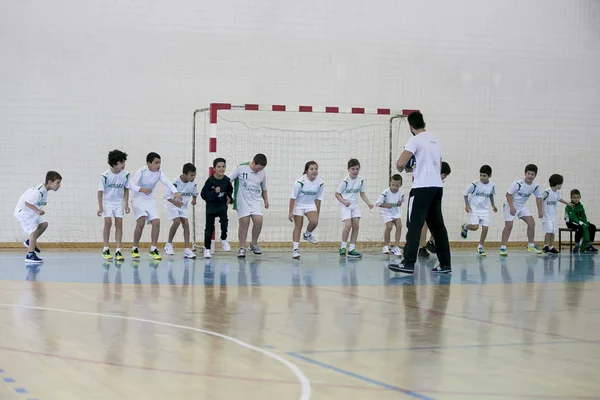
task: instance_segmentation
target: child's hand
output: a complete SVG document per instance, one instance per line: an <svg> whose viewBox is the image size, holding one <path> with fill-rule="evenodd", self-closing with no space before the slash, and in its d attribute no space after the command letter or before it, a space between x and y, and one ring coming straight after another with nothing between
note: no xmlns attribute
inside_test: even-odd
<svg viewBox="0 0 600 400"><path fill-rule="evenodd" d="M130 213L130 209L128 205L126 203L124 209L124 210L126 214L129 214Z"/></svg>
<svg viewBox="0 0 600 400"><path fill-rule="evenodd" d="M496 206L493 206L492 208L494 212L497 212L498 210Z"/></svg>
<svg viewBox="0 0 600 400"><path fill-rule="evenodd" d="M264 202L265 206L265 209L268 209L270 205L268 201L266 201Z"/></svg>
<svg viewBox="0 0 600 400"><path fill-rule="evenodd" d="M514 207L510 207L510 214L513 216L517 215L516 214L516 209Z"/></svg>
<svg viewBox="0 0 600 400"><path fill-rule="evenodd" d="M100 208L97 212L97 216L100 216L98 217L102 216L103 212L103 208Z"/></svg>
<svg viewBox="0 0 600 400"><path fill-rule="evenodd" d="M569 202L568 205L568 207L575 207L575 204L571 202Z"/></svg>
<svg viewBox="0 0 600 400"><path fill-rule="evenodd" d="M344 206L348 207L352 204L348 201L345 201L343 202Z"/></svg>
<svg viewBox="0 0 600 400"><path fill-rule="evenodd" d="M471 213L472 210L471 209L470 205L466 205L465 208L466 213Z"/></svg>
<svg viewBox="0 0 600 400"><path fill-rule="evenodd" d="M293 214L294 213L289 213L289 216L288 217L290 222L293 222L294 221Z"/></svg>
<svg viewBox="0 0 600 400"><path fill-rule="evenodd" d="M538 216L540 219L543 218L543 212L539 212L538 215Z"/></svg>
<svg viewBox="0 0 600 400"><path fill-rule="evenodd" d="M226 203L227 205L231 204L231 200L229 196L227 196L226 199Z"/></svg>
<svg viewBox="0 0 600 400"><path fill-rule="evenodd" d="M195 206L197 203L196 199L192 199L191 204L193 206Z"/></svg>
<svg viewBox="0 0 600 400"><path fill-rule="evenodd" d="M45 214L45 211L44 210L40 210L36 213L41 216Z"/></svg>
<svg viewBox="0 0 600 400"><path fill-rule="evenodd" d="M140 188L140 192L146 194L146 195L150 194L152 190L149 188Z"/></svg>
<svg viewBox="0 0 600 400"><path fill-rule="evenodd" d="M371 203L367 203L367 204L369 208L370 209L371 209L375 206Z"/></svg>
<svg viewBox="0 0 600 400"><path fill-rule="evenodd" d="M220 190L220 186L218 186L215 188L215 192L218 193L220 193L221 189Z"/></svg>
<svg viewBox="0 0 600 400"><path fill-rule="evenodd" d="M398 201L397 204L398 207L401 207L402 203L402 201Z"/></svg>

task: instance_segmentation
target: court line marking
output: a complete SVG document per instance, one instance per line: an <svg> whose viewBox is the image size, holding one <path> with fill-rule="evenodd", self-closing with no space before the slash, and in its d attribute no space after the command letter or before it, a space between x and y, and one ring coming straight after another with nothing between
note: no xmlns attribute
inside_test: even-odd
<svg viewBox="0 0 600 400"><path fill-rule="evenodd" d="M296 352L288 352L287 354L291 356L319 366L342 374L350 377L355 378L374 385L387 389L399 392L409 396L423 400L434 400L432 397L426 396L413 391L372 379L365 376L324 363L303 355Z"/></svg>
<svg viewBox="0 0 600 400"><path fill-rule="evenodd" d="M11 393L18 395L29 395L25 397L28 400L38 400L33 398L29 397L30 392L26 389L18 385L15 379L9 377L5 370L0 368L0 378L5 384L8 388ZM22 398L24 397L19 397Z"/></svg>
<svg viewBox="0 0 600 400"><path fill-rule="evenodd" d="M57 312L70 314L92 316L110 318L122 319L164 326L180 329L189 330L220 338L234 343L240 346L260 353L285 365L296 377L300 383L301 389L300 400L310 400L312 388L309 380L300 369L300 368L293 363L281 357L276 354L252 345L235 338L222 334L198 328L158 321L134 317L107 314L46 307L21 305L4 303L0 303L0 306L18 308L32 309L36 310Z"/></svg>

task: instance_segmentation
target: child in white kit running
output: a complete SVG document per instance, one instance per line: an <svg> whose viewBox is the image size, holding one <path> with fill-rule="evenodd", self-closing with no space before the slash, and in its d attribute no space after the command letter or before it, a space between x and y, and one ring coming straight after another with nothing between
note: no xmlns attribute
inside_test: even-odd
<svg viewBox="0 0 600 400"><path fill-rule="evenodd" d="M121 250L122 237L123 227L122 228L124 214L128 214L130 211L128 204L129 200L129 172L125 170L125 163L127 160L127 154L119 150L113 150L108 153L108 163L110 167L100 177L98 189L98 199L99 207L97 215L104 218L103 237L104 246L102 254L104 259L109 260L113 258L109 249L110 231L112 227L112 217L115 221L115 239L116 243L115 260L120 261L124 260Z"/></svg>
<svg viewBox="0 0 600 400"><path fill-rule="evenodd" d="M149 224L152 226L151 235L151 246L149 254L153 259L158 260L162 259L157 249L157 245L160 228L160 221L153 194L156 184L160 181L173 196L173 199L182 204L182 199L177 189L160 169L161 165L161 158L159 154L152 152L147 155L146 160L147 165L139 169L134 176L130 183L130 189L132 192L132 206L136 224L133 241L132 254L132 258L137 259L141 257L138 248L145 224Z"/></svg>
<svg viewBox="0 0 600 400"><path fill-rule="evenodd" d="M292 258L300 258L299 245L300 238L304 217L305 215L309 222L306 232L302 235L304 239L315 245L318 241L313 235L313 231L317 228L321 204L324 192L324 184L320 177L318 177L318 164L314 161L310 161L305 164L303 176L299 177L294 184L290 198L289 205L289 218L290 222L294 222L293 239L293 249Z"/></svg>
<svg viewBox="0 0 600 400"><path fill-rule="evenodd" d="M489 207L491 206L494 212L498 212L494 202L495 188L494 184L490 179L492 175L492 168L488 165L483 165L480 169L480 179L471 183L464 191L465 210L470 216L470 223L462 225L461 236L466 239L469 231L477 231L481 224L482 230L478 247L476 252L481 256L486 256L484 249L484 245L487 235L489 227Z"/></svg>
<svg viewBox="0 0 600 400"><path fill-rule="evenodd" d="M167 193L164 197L164 203L170 220L172 225L169 231L168 240L165 246L165 254L174 256L174 252L172 243L175 235L180 225L182 226L184 238L184 258L191 259L197 258L191 249L190 240L189 211L188 205L191 198L191 205L195 207L198 194L197 185L194 181L196 176L196 167L190 163L186 163L183 167L182 173L178 178L173 181L173 185L181 196L182 200L180 201L176 199L171 195Z"/></svg>
<svg viewBox="0 0 600 400"><path fill-rule="evenodd" d="M341 246L339 253L340 257L359 258L363 256L355 248L360 226L361 213L358 198L359 194L363 201L372 209L373 205L366 196L364 182L362 178L358 176L360 169L360 162L356 159L350 159L347 164L348 168L348 176L341 181L336 191L335 196L339 203L340 218L344 224ZM350 235L350 245L347 253L346 246Z"/></svg>
<svg viewBox="0 0 600 400"><path fill-rule="evenodd" d="M563 176L558 174L554 174L549 177L549 187L543 192L542 199L543 211L542 226L545 233L544 246L542 250L543 253L554 254L560 254L560 250L557 250L554 246L554 240L556 225L556 206L558 202L565 204L568 208L574 204L567 202L560 197L560 192L563 182Z"/></svg>
<svg viewBox="0 0 600 400"><path fill-rule="evenodd" d="M402 185L402 175L396 174L390 178L390 186L380 194L376 201L375 206L379 208L380 215L385 224L384 237L384 245L382 251L383 254L390 254L389 246L391 233L394 226L396 228L394 245L391 251L395 256L401 256L400 243L402 228L402 224L400 208L405 199L405 194L400 188Z"/></svg>
<svg viewBox="0 0 600 400"><path fill-rule="evenodd" d="M46 212L42 209L47 205L47 200L48 190L56 191L61 187L62 177L57 171L49 171L46 175L44 183L28 189L20 196L14 211L14 216L20 224L23 230L29 237L23 244L28 250L25 260L26 263L42 263L43 259L39 258L36 253L40 253L40 250L37 246L37 240L45 231L49 227L43 216Z"/></svg>

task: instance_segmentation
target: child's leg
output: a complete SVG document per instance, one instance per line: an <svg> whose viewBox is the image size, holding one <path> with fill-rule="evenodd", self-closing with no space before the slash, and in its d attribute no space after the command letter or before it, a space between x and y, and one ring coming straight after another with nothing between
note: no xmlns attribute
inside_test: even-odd
<svg viewBox="0 0 600 400"><path fill-rule="evenodd" d="M304 217L300 215L294 215L294 220L293 241L293 249L295 249L299 248L299 244L300 240Z"/></svg>
<svg viewBox="0 0 600 400"><path fill-rule="evenodd" d="M214 231L215 219L216 215L214 214L210 214L206 213L205 216L205 226L204 245L205 249L210 250L212 242L212 238ZM221 227L223 223L222 217L221 220Z"/></svg>
<svg viewBox="0 0 600 400"><path fill-rule="evenodd" d="M595 241L595 237L596 231L597 229L595 225L591 223L589 223L588 228L590 244L591 244Z"/></svg>
<svg viewBox="0 0 600 400"><path fill-rule="evenodd" d="M505 248L508 242L513 226L513 221L505 221L505 226L502 233L502 238L501 247Z"/></svg>
<svg viewBox="0 0 600 400"><path fill-rule="evenodd" d="M182 222L182 218L175 218L172 220L172 224L169 231L168 239L168 243L172 243L174 239L174 237L179 227ZM184 230L184 234L185 236L185 232Z"/></svg>
<svg viewBox="0 0 600 400"><path fill-rule="evenodd" d="M263 216L261 215L251 215L252 223L253 223L252 232L252 243L256 244L260 235L262 228L263 220Z"/></svg>
<svg viewBox="0 0 600 400"><path fill-rule="evenodd" d="M44 233L48 226L48 222L44 222L40 224L39 224L36 230L31 233L29 239L29 247L28 249L30 253L35 251L35 249L37 245L37 239Z"/></svg>
<svg viewBox="0 0 600 400"><path fill-rule="evenodd" d="M221 240L227 240L228 234L228 220L227 211L225 210L218 215L220 222L221 231L221 235L220 236ZM214 226L214 221L213 224ZM212 237L212 232L211 235Z"/></svg>
<svg viewBox="0 0 600 400"><path fill-rule="evenodd" d="M483 247L488 233L489 227L487 226L482 226L482 230L479 243L481 247Z"/></svg>
<svg viewBox="0 0 600 400"><path fill-rule="evenodd" d="M139 242L141 238L144 228L144 226L146 222L146 216L142 216L138 218L136 222L136 226L134 232L133 246L134 248L138 248L139 246Z"/></svg>
<svg viewBox="0 0 600 400"><path fill-rule="evenodd" d="M123 223L123 218L120 218L116 217L115 220L115 232L116 250L120 250L122 243ZM105 246L107 245L106 243Z"/></svg>
<svg viewBox="0 0 600 400"><path fill-rule="evenodd" d="M183 229L184 241L184 245L187 250L191 247L190 240L190 231L189 222L187 218L180 218L181 224Z"/></svg>
<svg viewBox="0 0 600 400"><path fill-rule="evenodd" d="M477 231L479 228L479 224L469 224L466 226L468 230L473 231Z"/></svg>
<svg viewBox="0 0 600 400"><path fill-rule="evenodd" d="M318 220L319 214L315 211L310 211L305 214L308 220L307 232L311 234L315 230L318 225Z"/></svg>
<svg viewBox="0 0 600 400"><path fill-rule="evenodd" d="M352 220L353 219L349 218L343 221L344 225L342 233L342 248L345 248L345 243L347 243L350 233L350 231L352 227Z"/></svg>
<svg viewBox="0 0 600 400"><path fill-rule="evenodd" d="M103 237L104 247L106 250L109 246L110 235L110 231L112 226L112 218L110 217L106 217L104 218Z"/></svg>
<svg viewBox="0 0 600 400"><path fill-rule="evenodd" d="M402 222L400 218L398 218L394 220L394 224L396 228L395 235L395 241L394 245L398 247L400 246L401 235L402 231Z"/></svg>
<svg viewBox="0 0 600 400"><path fill-rule="evenodd" d="M388 221L387 223L386 221L384 232L384 246L388 246L390 242L391 231L393 226L393 221Z"/></svg>
<svg viewBox="0 0 600 400"><path fill-rule="evenodd" d="M544 247L549 247L553 246L553 236L555 236L551 233L545 233L544 240Z"/></svg>
<svg viewBox="0 0 600 400"><path fill-rule="evenodd" d="M427 234L429 227L428 229L427 223L424 223L421 233L420 237L419 248L422 248L426 246L427 238Z"/></svg>
<svg viewBox="0 0 600 400"><path fill-rule="evenodd" d="M352 229L350 239L350 243L355 246L358 237L360 225L360 217L354 217L352 218L351 219L351 227Z"/></svg>
<svg viewBox="0 0 600 400"><path fill-rule="evenodd" d="M155 249L157 245L159 235L160 231L160 220L159 218L155 218L150 221L151 225L151 250Z"/></svg>
<svg viewBox="0 0 600 400"><path fill-rule="evenodd" d="M535 237L535 221L533 217L531 216L525 216L520 218L527 224L527 229L528 245L534 243Z"/></svg>
<svg viewBox="0 0 600 400"><path fill-rule="evenodd" d="M250 220L250 215L239 218L238 237L240 245L240 248L246 248L247 240L247 236Z"/></svg>

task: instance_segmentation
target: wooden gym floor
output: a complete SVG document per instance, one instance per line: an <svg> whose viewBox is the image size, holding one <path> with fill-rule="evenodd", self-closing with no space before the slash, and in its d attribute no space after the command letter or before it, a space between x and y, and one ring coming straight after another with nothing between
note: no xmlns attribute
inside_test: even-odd
<svg viewBox="0 0 600 400"><path fill-rule="evenodd" d="M233 253L217 253L212 261L184 260L177 256L153 262L145 254L140 262L106 263L97 252L43 252L44 265L25 265L22 252L0 252L0 399L14 400L128 399L460 399L600 399L600 285L594 266L598 256L565 254L554 258L531 255L513 248L505 260L489 248L488 258L478 258L473 251L460 250L453 253L453 275L436 277L429 272L436 260L421 260L414 278L387 271L388 257L374 252L359 260L345 260L332 253L303 253L300 261L292 261L290 253L267 253L238 261Z"/></svg>

